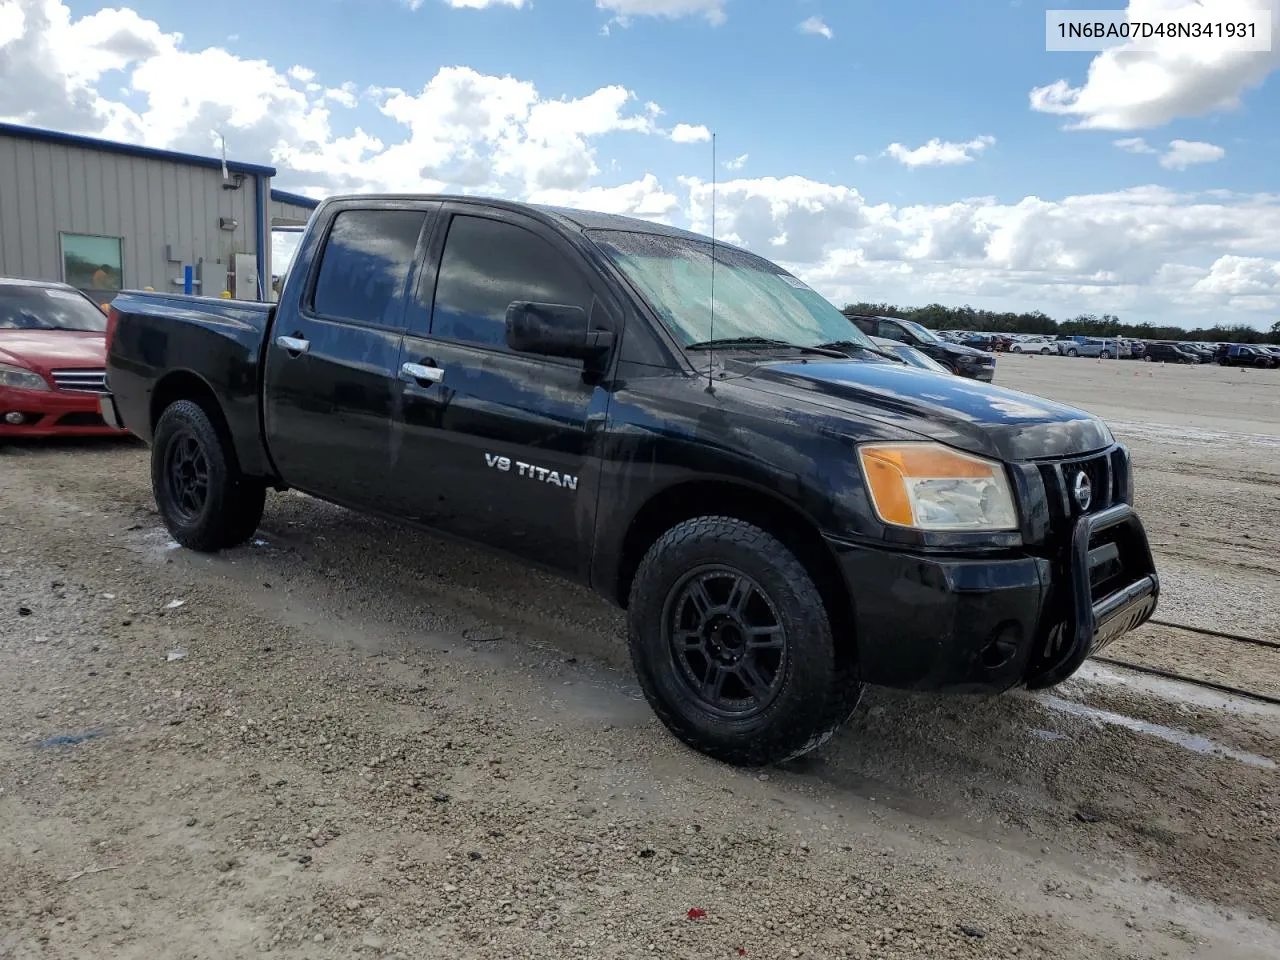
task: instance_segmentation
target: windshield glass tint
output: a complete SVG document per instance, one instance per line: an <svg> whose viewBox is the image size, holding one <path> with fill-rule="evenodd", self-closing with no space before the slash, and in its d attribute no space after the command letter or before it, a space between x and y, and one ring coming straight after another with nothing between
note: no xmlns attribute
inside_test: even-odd
<svg viewBox="0 0 1280 960"><path fill-rule="evenodd" d="M941 342L940 338L929 329L914 321L906 320L900 320L899 322L916 336L920 340L924 342L936 343Z"/></svg>
<svg viewBox="0 0 1280 960"><path fill-rule="evenodd" d="M67 330L97 332L105 331L107 318L102 310L76 291L53 288L0 285L0 330Z"/></svg>
<svg viewBox="0 0 1280 960"><path fill-rule="evenodd" d="M712 245L702 240L622 231L591 231L590 236L640 292L675 336L686 346L713 339L759 337L806 347L845 340L871 347L870 340L832 304L808 286L762 258L729 247L715 246L715 310L712 330Z"/></svg>

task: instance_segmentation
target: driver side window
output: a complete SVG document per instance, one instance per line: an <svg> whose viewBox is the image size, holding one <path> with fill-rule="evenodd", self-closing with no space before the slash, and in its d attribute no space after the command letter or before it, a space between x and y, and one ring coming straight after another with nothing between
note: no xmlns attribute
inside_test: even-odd
<svg viewBox="0 0 1280 960"><path fill-rule="evenodd" d="M505 319L509 303L518 300L581 306L590 316L594 298L590 287L568 259L545 239L526 229L503 221L457 214L451 220L437 279L431 325L431 336L506 350Z"/></svg>
<svg viewBox="0 0 1280 960"><path fill-rule="evenodd" d="M881 321L878 325L878 335L883 338L909 344L912 340L905 330L897 325L889 322Z"/></svg>

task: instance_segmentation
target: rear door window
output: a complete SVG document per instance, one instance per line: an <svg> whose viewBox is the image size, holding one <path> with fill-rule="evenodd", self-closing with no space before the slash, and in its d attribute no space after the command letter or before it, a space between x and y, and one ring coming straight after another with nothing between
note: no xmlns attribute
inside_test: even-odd
<svg viewBox="0 0 1280 960"><path fill-rule="evenodd" d="M425 212L406 210L345 210L336 215L327 238L318 271L312 301L313 310L322 317L388 327L400 326L403 315L405 285L416 258L419 238L426 219Z"/></svg>

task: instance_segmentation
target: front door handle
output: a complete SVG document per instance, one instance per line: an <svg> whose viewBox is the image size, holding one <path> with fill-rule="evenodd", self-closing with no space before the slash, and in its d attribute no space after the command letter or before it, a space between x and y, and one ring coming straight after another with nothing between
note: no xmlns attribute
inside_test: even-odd
<svg viewBox="0 0 1280 960"><path fill-rule="evenodd" d="M310 345L309 341L301 338L281 335L276 338L276 345L285 350L295 357L308 352Z"/></svg>
<svg viewBox="0 0 1280 960"><path fill-rule="evenodd" d="M402 364L401 371L402 379L413 381L425 385L440 383L444 378L444 369L439 367L427 366L417 363L407 362Z"/></svg>

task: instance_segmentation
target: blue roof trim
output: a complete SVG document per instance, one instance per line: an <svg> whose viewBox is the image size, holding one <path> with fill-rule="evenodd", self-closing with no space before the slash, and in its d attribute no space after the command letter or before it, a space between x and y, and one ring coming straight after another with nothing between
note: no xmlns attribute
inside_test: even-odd
<svg viewBox="0 0 1280 960"><path fill-rule="evenodd" d="M79 147L141 158L169 161L221 170L222 161L217 158L141 146L7 123L0 123L0 134L63 145ZM277 171L272 167L227 160L228 171L258 176L274 177Z"/></svg>
<svg viewBox="0 0 1280 960"><path fill-rule="evenodd" d="M314 209L318 206L320 201L306 196L272 188L270 192L271 200L292 205L304 207L310 209Z"/></svg>

